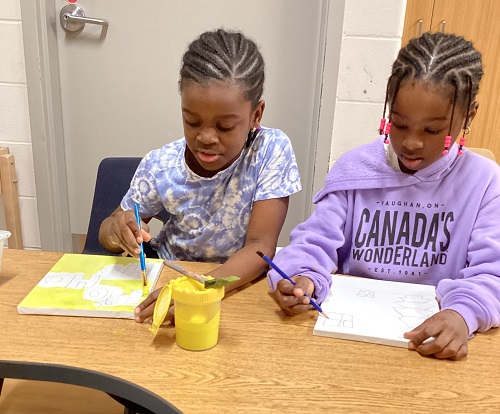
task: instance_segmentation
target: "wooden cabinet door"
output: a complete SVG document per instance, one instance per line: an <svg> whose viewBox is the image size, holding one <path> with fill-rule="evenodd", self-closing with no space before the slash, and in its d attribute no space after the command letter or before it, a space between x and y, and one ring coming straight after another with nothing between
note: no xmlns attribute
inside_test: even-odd
<svg viewBox="0 0 500 414"><path fill-rule="evenodd" d="M496 135L500 133L500 82L500 19L500 1L493 0L408 0L402 41L403 45L418 34L418 21L422 19L422 32L429 29L433 32L442 31L444 21L444 31L460 35L473 42L474 46L482 53L482 58L484 73L477 98L479 105L478 114L471 127L471 132L468 136L466 145L470 147L482 147L490 149L496 156L497 162L500 161L500 138ZM430 28L427 27L430 12Z"/></svg>
<svg viewBox="0 0 500 414"><path fill-rule="evenodd" d="M432 19L432 14L435 0L408 0L407 2L405 18L401 45L405 46L410 39L418 37L423 33L427 31L430 31Z"/></svg>

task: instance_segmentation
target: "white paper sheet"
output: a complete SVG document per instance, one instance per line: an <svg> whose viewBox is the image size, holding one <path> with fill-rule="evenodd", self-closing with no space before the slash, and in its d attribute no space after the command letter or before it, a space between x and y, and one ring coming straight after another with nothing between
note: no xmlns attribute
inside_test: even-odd
<svg viewBox="0 0 500 414"><path fill-rule="evenodd" d="M333 281L329 295L321 306L330 319L325 318L319 314L313 333L315 335L331 337L403 347L407 347L409 341L403 337L404 333L410 331L440 310L435 297L435 287L433 286L378 280L356 277L349 277L337 275L332 275Z"/></svg>

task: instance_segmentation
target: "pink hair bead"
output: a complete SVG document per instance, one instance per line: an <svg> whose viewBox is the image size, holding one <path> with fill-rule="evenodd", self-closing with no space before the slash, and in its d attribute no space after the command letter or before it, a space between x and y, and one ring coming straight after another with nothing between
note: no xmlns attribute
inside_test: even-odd
<svg viewBox="0 0 500 414"><path fill-rule="evenodd" d="M385 135L389 135L390 134L391 126L392 128L392 123L390 122L389 121L386 125L385 130Z"/></svg>
<svg viewBox="0 0 500 414"><path fill-rule="evenodd" d="M386 124L386 120L387 119L383 118L380 121L379 132L381 135L384 131L385 125Z"/></svg>
<svg viewBox="0 0 500 414"><path fill-rule="evenodd" d="M466 138L464 137L466 136L462 136L460 139L460 144L459 144L460 146L458 152L458 154L459 156L463 154L463 147L465 143Z"/></svg>
<svg viewBox="0 0 500 414"><path fill-rule="evenodd" d="M451 141L452 137L448 135L448 136L445 137L445 148L443 152L442 153L444 156L448 154L449 152L448 150L451 144Z"/></svg>

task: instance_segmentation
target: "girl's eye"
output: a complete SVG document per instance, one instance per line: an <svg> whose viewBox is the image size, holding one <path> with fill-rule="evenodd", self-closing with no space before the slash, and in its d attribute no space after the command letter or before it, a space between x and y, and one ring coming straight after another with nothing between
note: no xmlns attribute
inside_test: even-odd
<svg viewBox="0 0 500 414"><path fill-rule="evenodd" d="M405 125L397 124L393 122L392 121L392 126L396 128L401 130L406 129L407 129L407 126Z"/></svg>
<svg viewBox="0 0 500 414"><path fill-rule="evenodd" d="M222 132L227 132L231 131L234 127L233 126L229 127L224 127L220 125L217 125L217 129Z"/></svg>
<svg viewBox="0 0 500 414"><path fill-rule="evenodd" d="M196 127L200 126L200 123L198 122L188 122L185 118L184 122L187 123L185 124L191 127Z"/></svg>
<svg viewBox="0 0 500 414"><path fill-rule="evenodd" d="M430 135L438 135L443 131L439 130L436 130L426 129L425 132Z"/></svg>

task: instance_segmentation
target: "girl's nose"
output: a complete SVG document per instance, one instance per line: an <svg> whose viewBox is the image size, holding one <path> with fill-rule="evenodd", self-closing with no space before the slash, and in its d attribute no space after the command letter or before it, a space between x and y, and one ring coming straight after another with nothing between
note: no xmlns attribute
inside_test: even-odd
<svg viewBox="0 0 500 414"><path fill-rule="evenodd" d="M204 128L198 133L197 138L199 142L205 145L208 145L216 143L218 139L214 129L210 128Z"/></svg>
<svg viewBox="0 0 500 414"><path fill-rule="evenodd" d="M403 146L410 151L414 151L423 148L423 142L421 138L417 136L412 134L407 134L403 142Z"/></svg>

